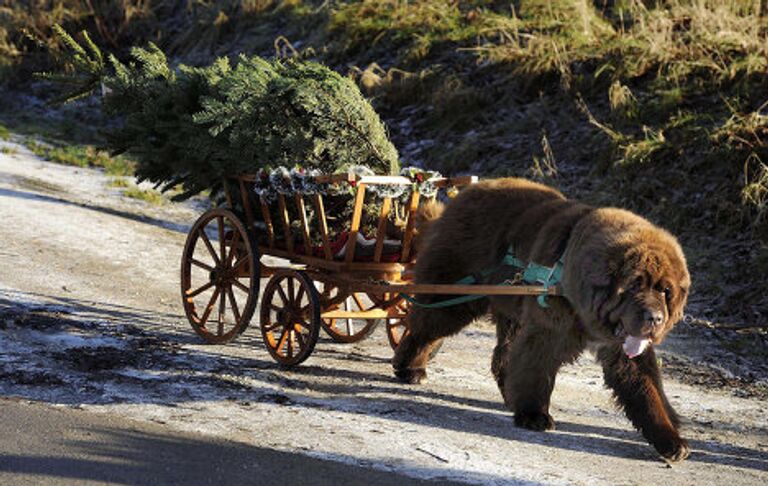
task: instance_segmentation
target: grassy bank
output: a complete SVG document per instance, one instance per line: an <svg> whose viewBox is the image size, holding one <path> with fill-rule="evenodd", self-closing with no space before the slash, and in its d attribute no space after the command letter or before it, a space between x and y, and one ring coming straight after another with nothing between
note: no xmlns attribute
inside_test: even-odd
<svg viewBox="0 0 768 486"><path fill-rule="evenodd" d="M315 58L356 79L387 121L394 141L408 164L415 162L446 173L470 172L490 176L517 174L541 179L589 202L629 207L678 233L684 241L696 282L694 309L715 318L739 319L753 323L768 322L768 167L766 84L768 80L768 22L763 15L767 2L756 0L652 0L386 1L288 1L250 0L215 2L173 0L51 1L0 2L0 71L10 89L29 90L29 72L51 65L41 48L22 34L23 28L56 52L48 26L58 21L71 31L86 27L100 46L123 56L128 46L153 41L179 61L207 64L213 57L240 52ZM81 117L74 130L80 142L99 135L89 127L99 124L83 110L63 120ZM35 86L37 94L46 94L46 87Z"/></svg>

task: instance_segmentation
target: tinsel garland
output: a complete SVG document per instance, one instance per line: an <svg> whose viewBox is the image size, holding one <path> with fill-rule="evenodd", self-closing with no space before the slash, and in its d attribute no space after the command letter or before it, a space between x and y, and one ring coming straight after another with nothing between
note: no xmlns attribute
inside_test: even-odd
<svg viewBox="0 0 768 486"><path fill-rule="evenodd" d="M434 180L442 177L440 173L436 171L426 171L417 167L406 167L401 170L400 175L409 178L412 182L412 191L418 190L420 194L426 197L431 197L435 196L438 190L437 186L434 184Z"/></svg>
<svg viewBox="0 0 768 486"><path fill-rule="evenodd" d="M301 167L296 167L290 170L282 165L270 171L261 168L258 173L254 185L254 192L264 201L268 203L276 200L278 194L289 195L300 194L309 195L313 194L336 195L345 191L337 184L315 182L316 178L323 174L317 169L307 170ZM372 184L365 189L379 199L389 198L394 199L400 199L414 191L418 191L422 195L426 197L434 197L439 190L433 181L442 177L437 171L428 171L415 167L406 167L399 174L413 181L411 186L382 184ZM373 171L365 166L355 165L348 168L348 173L361 177L376 175ZM354 182L348 188L349 192L354 191Z"/></svg>

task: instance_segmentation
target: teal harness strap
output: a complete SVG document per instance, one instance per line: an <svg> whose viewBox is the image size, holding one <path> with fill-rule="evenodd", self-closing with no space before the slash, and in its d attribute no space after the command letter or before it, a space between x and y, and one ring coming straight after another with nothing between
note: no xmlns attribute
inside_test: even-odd
<svg viewBox="0 0 768 486"><path fill-rule="evenodd" d="M464 295L442 301L431 303L423 303L406 294L400 293L399 296L416 306L429 309L449 307L452 306L481 299L487 297L486 295Z"/></svg>
<svg viewBox="0 0 768 486"><path fill-rule="evenodd" d="M530 284L539 283L543 285L543 293L537 297L538 304L544 308L550 307L546 301L549 288L558 284L562 279L564 262L562 255L552 268L532 262L527 264L515 257L511 246L498 266L481 271L477 276L470 275L455 282L462 285L473 284L479 281L478 277L485 278L503 266L507 266L521 269L520 281ZM488 295L465 295L433 303L423 303L406 294L400 293L401 297L414 305L424 308L443 308L485 298Z"/></svg>
<svg viewBox="0 0 768 486"><path fill-rule="evenodd" d="M422 308L443 308L485 298L487 296L482 294L470 295L464 295L442 301L431 303L423 303L418 301L412 297L402 293L399 293L400 297L413 304ZM478 278L474 275L469 275L455 282L455 284L462 285L470 285L478 282ZM485 277L491 274L496 268L491 269L487 269L479 273L479 277Z"/></svg>
<svg viewBox="0 0 768 486"><path fill-rule="evenodd" d="M522 269L523 271L521 281L531 284L541 283L545 292L537 297L537 301L540 306L544 308L550 307L546 301L548 289L556 285L562 280L562 276L564 263L562 255L552 268L533 262L526 264L514 256L510 247L507 254L503 259L502 264Z"/></svg>

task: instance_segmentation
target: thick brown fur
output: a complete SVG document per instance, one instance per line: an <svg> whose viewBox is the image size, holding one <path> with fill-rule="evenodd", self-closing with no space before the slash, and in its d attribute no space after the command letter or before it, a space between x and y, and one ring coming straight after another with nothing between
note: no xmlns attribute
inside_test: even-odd
<svg viewBox="0 0 768 486"><path fill-rule="evenodd" d="M434 199L430 199L420 204L416 213L415 226L413 245L417 253L424 246L431 224L441 216L445 208L444 204Z"/></svg>
<svg viewBox="0 0 768 486"><path fill-rule="evenodd" d="M554 189L522 179L509 178L481 182L466 189L447 206L439 218L430 222L423 238L415 270L415 283L452 283L461 278L498 266L509 247L519 259L551 266L562 256L565 262L562 285L563 297L548 297L548 308L540 307L534 297L493 297L447 308L427 309L413 306L409 316L410 331L396 351L393 361L396 377L415 384L426 378L426 366L431 352L448 336L456 333L475 319L490 312L497 326L497 344L492 357L492 370L507 406L514 412L516 425L540 431L555 427L548 408L557 373L562 364L574 361L588 344L597 349L597 357L603 366L605 380L628 417L660 454L672 462L687 458L690 447L679 435L679 419L665 396L652 346L640 355L630 360L621 348L625 335L650 338L657 345L681 318L691 283L683 252L673 236L631 212L613 208L595 208L569 200ZM513 277L518 270L501 266L483 281L496 284ZM441 295L422 295L421 301L432 302L449 298Z"/></svg>

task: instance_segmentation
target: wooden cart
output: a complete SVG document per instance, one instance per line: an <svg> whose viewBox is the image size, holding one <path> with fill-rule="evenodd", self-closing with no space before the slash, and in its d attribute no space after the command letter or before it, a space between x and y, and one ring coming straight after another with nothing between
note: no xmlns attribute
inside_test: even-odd
<svg viewBox="0 0 768 486"><path fill-rule="evenodd" d="M455 285L416 285L409 282L414 259L415 214L423 198L416 188L412 190L403 209L405 226L397 243L398 254L385 254L387 224L394 206L392 198L383 197L377 206L378 220L372 254L363 262L356 256L366 189L378 185L413 185L409 178L397 176L358 176L351 173L316 177L318 183L350 184L355 194L350 227L342 251L334 253L335 246L330 237L322 194L277 195L274 209L253 193L254 175L244 175L223 181L228 207L208 210L192 225L184 249L181 268L181 286L184 309L193 329L208 343L225 343L234 339L246 329L257 307L261 278L269 278L263 292L259 314L261 333L268 351L278 363L288 366L298 365L311 355L322 327L336 342L351 343L367 337L379 323L386 322L386 331L392 348L396 347L407 330L406 318L410 304L402 295L426 294L491 295L540 295L541 287L529 286ZM453 191L476 181L476 176L434 179L436 187ZM260 258L264 255L281 258L284 264L268 265ZM255 211L260 211L263 221L260 231L256 229ZM263 245L257 244L257 231L265 232ZM310 223L307 209L311 203L315 220ZM299 215L293 222L288 213Z"/></svg>

